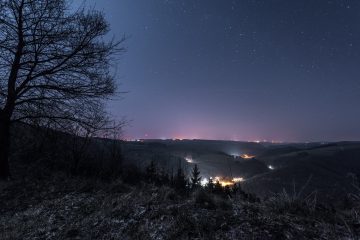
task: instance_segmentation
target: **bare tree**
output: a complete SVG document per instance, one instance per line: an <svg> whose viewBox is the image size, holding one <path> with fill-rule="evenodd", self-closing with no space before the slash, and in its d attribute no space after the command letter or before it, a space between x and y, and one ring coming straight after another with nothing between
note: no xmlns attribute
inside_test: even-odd
<svg viewBox="0 0 360 240"><path fill-rule="evenodd" d="M99 122L106 120L106 115L103 109L103 100L114 94L116 89L111 71L113 55L124 50L120 45L124 39L117 41L104 39L110 28L102 13L94 10L87 10L82 8L72 12L67 0L0 0L0 178L8 178L10 174L8 161L10 141L10 127L15 121L49 125L56 128L61 128L65 123L73 122L84 128L99 127Z"/></svg>

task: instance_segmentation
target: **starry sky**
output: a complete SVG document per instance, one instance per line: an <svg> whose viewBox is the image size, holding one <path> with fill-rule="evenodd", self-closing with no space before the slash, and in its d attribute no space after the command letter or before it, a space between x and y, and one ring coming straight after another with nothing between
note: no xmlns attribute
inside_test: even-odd
<svg viewBox="0 0 360 240"><path fill-rule="evenodd" d="M131 121L125 130L125 138L190 138L235 140L318 141L360 140L360 0L354 0L100 0L87 0L88 4L104 12L111 26L110 35L120 39L124 34L129 37L125 44L127 52L121 56L117 65L117 80L120 85L119 90L129 92L107 106L114 117L126 116Z"/></svg>

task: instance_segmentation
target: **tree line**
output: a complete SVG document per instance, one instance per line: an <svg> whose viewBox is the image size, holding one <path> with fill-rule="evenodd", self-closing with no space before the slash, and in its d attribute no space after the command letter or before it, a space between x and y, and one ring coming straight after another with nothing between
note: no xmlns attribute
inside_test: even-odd
<svg viewBox="0 0 360 240"><path fill-rule="evenodd" d="M208 182L202 185L201 182L202 178L200 170L197 164L194 164L190 176L187 176L179 163L176 173L171 172L170 174L163 169L159 169L156 165L155 161L151 160L149 164L145 169L144 176L144 180L149 183L154 184L159 186L164 185L168 185L172 187L181 193L185 194L189 194L195 191L200 190L204 190L210 193L218 195L227 198L231 198L235 196L240 196L244 199L251 202L255 202L259 200L255 195L248 193L242 190L240 183L235 183L231 186L222 186L219 180L214 181L214 178L209 178Z"/></svg>

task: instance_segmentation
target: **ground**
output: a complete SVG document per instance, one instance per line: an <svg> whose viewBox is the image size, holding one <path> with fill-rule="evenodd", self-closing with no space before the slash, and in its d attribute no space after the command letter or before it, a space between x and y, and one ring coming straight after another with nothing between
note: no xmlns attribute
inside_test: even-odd
<svg viewBox="0 0 360 240"><path fill-rule="evenodd" d="M291 211L279 211L265 202L251 203L238 198L226 199L206 194L201 191L187 195L181 195L171 188L166 186L156 186L146 183L140 183L136 185L129 185L120 180L107 181L78 177L72 177L59 173L37 179L30 179L24 178L0 183L0 239L153 239L357 239L348 224L344 224L336 217L336 213L322 214L310 214L299 211L295 213Z"/></svg>

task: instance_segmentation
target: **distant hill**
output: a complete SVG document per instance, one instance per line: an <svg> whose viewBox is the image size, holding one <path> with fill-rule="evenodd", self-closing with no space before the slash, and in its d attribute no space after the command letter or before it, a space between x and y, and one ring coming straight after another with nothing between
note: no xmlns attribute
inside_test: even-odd
<svg viewBox="0 0 360 240"><path fill-rule="evenodd" d="M268 172L267 166L262 162L255 159L245 160L237 156L244 154L257 155L265 151L265 147L263 145L256 143L243 142L221 141L197 140L146 140L142 142L126 142L123 149L126 161L135 163L142 167L146 166L153 159L158 165L170 170L182 166L189 174L194 164L198 164L203 177L227 176L240 177L251 177L257 174Z"/></svg>
<svg viewBox="0 0 360 240"><path fill-rule="evenodd" d="M284 188L292 192L294 188L294 182L298 192L311 176L311 178L304 192L318 191L320 197L329 199L336 198L339 193L348 193L355 189L352 187L353 181L348 177L352 174L360 176L360 144L355 142L351 143L342 143L330 144L325 146L313 147L306 150L292 152L288 153L280 152L276 155L267 155L259 160L267 164L271 164L275 169L269 172L255 176L249 179L243 184L245 188L252 192L262 196L268 195L271 192L276 192L280 191Z"/></svg>
<svg viewBox="0 0 360 240"><path fill-rule="evenodd" d="M319 197L329 200L353 191L352 180L349 175L360 176L360 142L278 144L243 142L195 140L147 140L139 142L132 142L116 141L98 138L91 139L86 148L81 147L85 139L68 134L46 129L39 129L24 125L16 125L13 129L13 152L10 163L12 165L18 161L39 164L50 169L82 172L89 175L96 174L117 174L116 169L120 168L122 164L135 166L142 170L154 161L158 168L173 174L180 165L188 174L196 163L199 167L203 178L219 176L228 177L240 177L246 179L242 184L245 189L260 196L265 196L272 192L278 192L285 188L290 192L295 190L299 191L311 176L311 180L307 185L306 192L318 191ZM113 145L121 150L121 156L117 155L114 159ZM239 156L245 154L256 156L251 159L244 159ZM16 165L24 166L22 163Z"/></svg>

